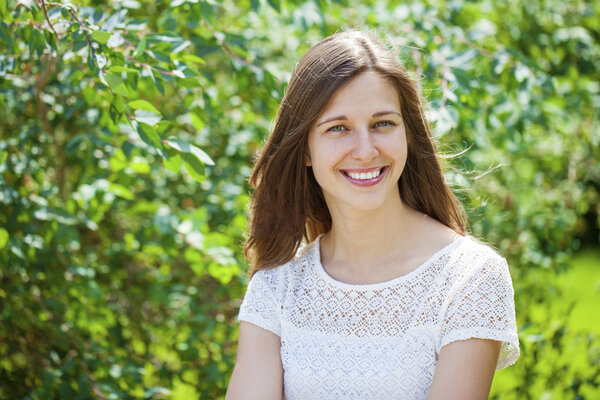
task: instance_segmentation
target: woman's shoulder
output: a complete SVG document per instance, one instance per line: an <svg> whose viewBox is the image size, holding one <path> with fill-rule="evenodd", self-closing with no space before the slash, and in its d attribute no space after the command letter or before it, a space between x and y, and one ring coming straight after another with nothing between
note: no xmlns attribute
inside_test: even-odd
<svg viewBox="0 0 600 400"><path fill-rule="evenodd" d="M318 238L316 241L301 245L292 259L285 263L278 266L259 270L255 273L252 279L257 279L268 282L274 286L280 286L289 282L296 281L298 277L308 272L313 265L316 257L318 257Z"/></svg>
<svg viewBox="0 0 600 400"><path fill-rule="evenodd" d="M465 257L470 258L477 259L477 260L481 259L498 261L505 260L503 256L494 248L490 245L475 237L470 235L463 236L463 242L462 251Z"/></svg>
<svg viewBox="0 0 600 400"><path fill-rule="evenodd" d="M501 255L491 246L472 236L467 235L461 238L459 244L450 255L447 264L448 272L459 277L464 277L471 276L475 274L491 274L495 275L508 273L508 267L505 258Z"/></svg>

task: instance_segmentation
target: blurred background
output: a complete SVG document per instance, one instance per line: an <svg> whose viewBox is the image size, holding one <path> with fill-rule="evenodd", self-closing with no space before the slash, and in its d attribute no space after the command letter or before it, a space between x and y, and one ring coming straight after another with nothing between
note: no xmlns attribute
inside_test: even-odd
<svg viewBox="0 0 600 400"><path fill-rule="evenodd" d="M247 183L254 155L266 139L294 63L312 45L329 34L353 27L369 31L396 47L407 68L417 80L429 105L427 112L441 151L448 156L447 178L467 208L472 233L498 249L509 261L515 289L521 356L516 364L496 374L491 399L600 399L600 195L600 1L530 0L467 1L231 0L146 0L53 2L41 0L0 1L0 399L222 399L235 361L237 330L236 315L248 278L242 247L250 189Z"/></svg>

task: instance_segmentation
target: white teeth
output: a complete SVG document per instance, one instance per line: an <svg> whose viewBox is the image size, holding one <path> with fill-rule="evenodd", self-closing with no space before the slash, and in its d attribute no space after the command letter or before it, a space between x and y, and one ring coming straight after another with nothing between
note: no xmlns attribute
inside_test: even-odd
<svg viewBox="0 0 600 400"><path fill-rule="evenodd" d="M363 180L367 180L372 179L380 175L382 169L378 169L373 171L365 173L351 172L347 172L347 175L351 177L352 179Z"/></svg>

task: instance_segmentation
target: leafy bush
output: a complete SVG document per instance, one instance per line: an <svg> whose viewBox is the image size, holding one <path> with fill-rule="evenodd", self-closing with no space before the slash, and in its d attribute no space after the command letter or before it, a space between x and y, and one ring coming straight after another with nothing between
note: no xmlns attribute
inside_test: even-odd
<svg viewBox="0 0 600 400"><path fill-rule="evenodd" d="M515 284L522 353L517 365L499 374L493 390L494 398L592 398L599 393L599 340L596 332L575 332L566 324L569 307L550 302L557 289L543 285L547 275L563 268L585 234L597 246L600 176L598 121L600 104L597 64L600 54L600 2L529 1L443 2L366 1L351 5L349 1L231 1L193 0L56 3L0 0L0 273L0 398L22 399L73 398L222 398L235 358L236 314L246 281L246 264L241 251L249 189L246 183L252 159L264 140L294 62L311 44L343 27L372 27L396 45L430 101L429 115L444 150L449 153L468 149L462 156L448 161L464 173L449 168L447 175L468 207L474 233L494 245L509 258Z"/></svg>

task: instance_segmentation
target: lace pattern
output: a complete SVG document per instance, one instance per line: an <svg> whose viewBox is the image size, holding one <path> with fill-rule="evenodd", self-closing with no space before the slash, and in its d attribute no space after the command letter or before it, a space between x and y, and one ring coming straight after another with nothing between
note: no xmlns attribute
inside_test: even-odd
<svg viewBox="0 0 600 400"><path fill-rule="evenodd" d="M440 349L453 341L474 338L493 339L503 342L497 369L513 364L519 354L511 277L505 260L489 248L466 237L460 239L446 247L408 274L386 282L364 285L353 285L340 282L327 275L320 262L319 239L302 248L293 260L277 268L257 272L251 280L239 314L239 320L250 322L273 332L281 337L281 357L284 368L284 390L286 399L400 399L424 399L427 395Z"/></svg>

